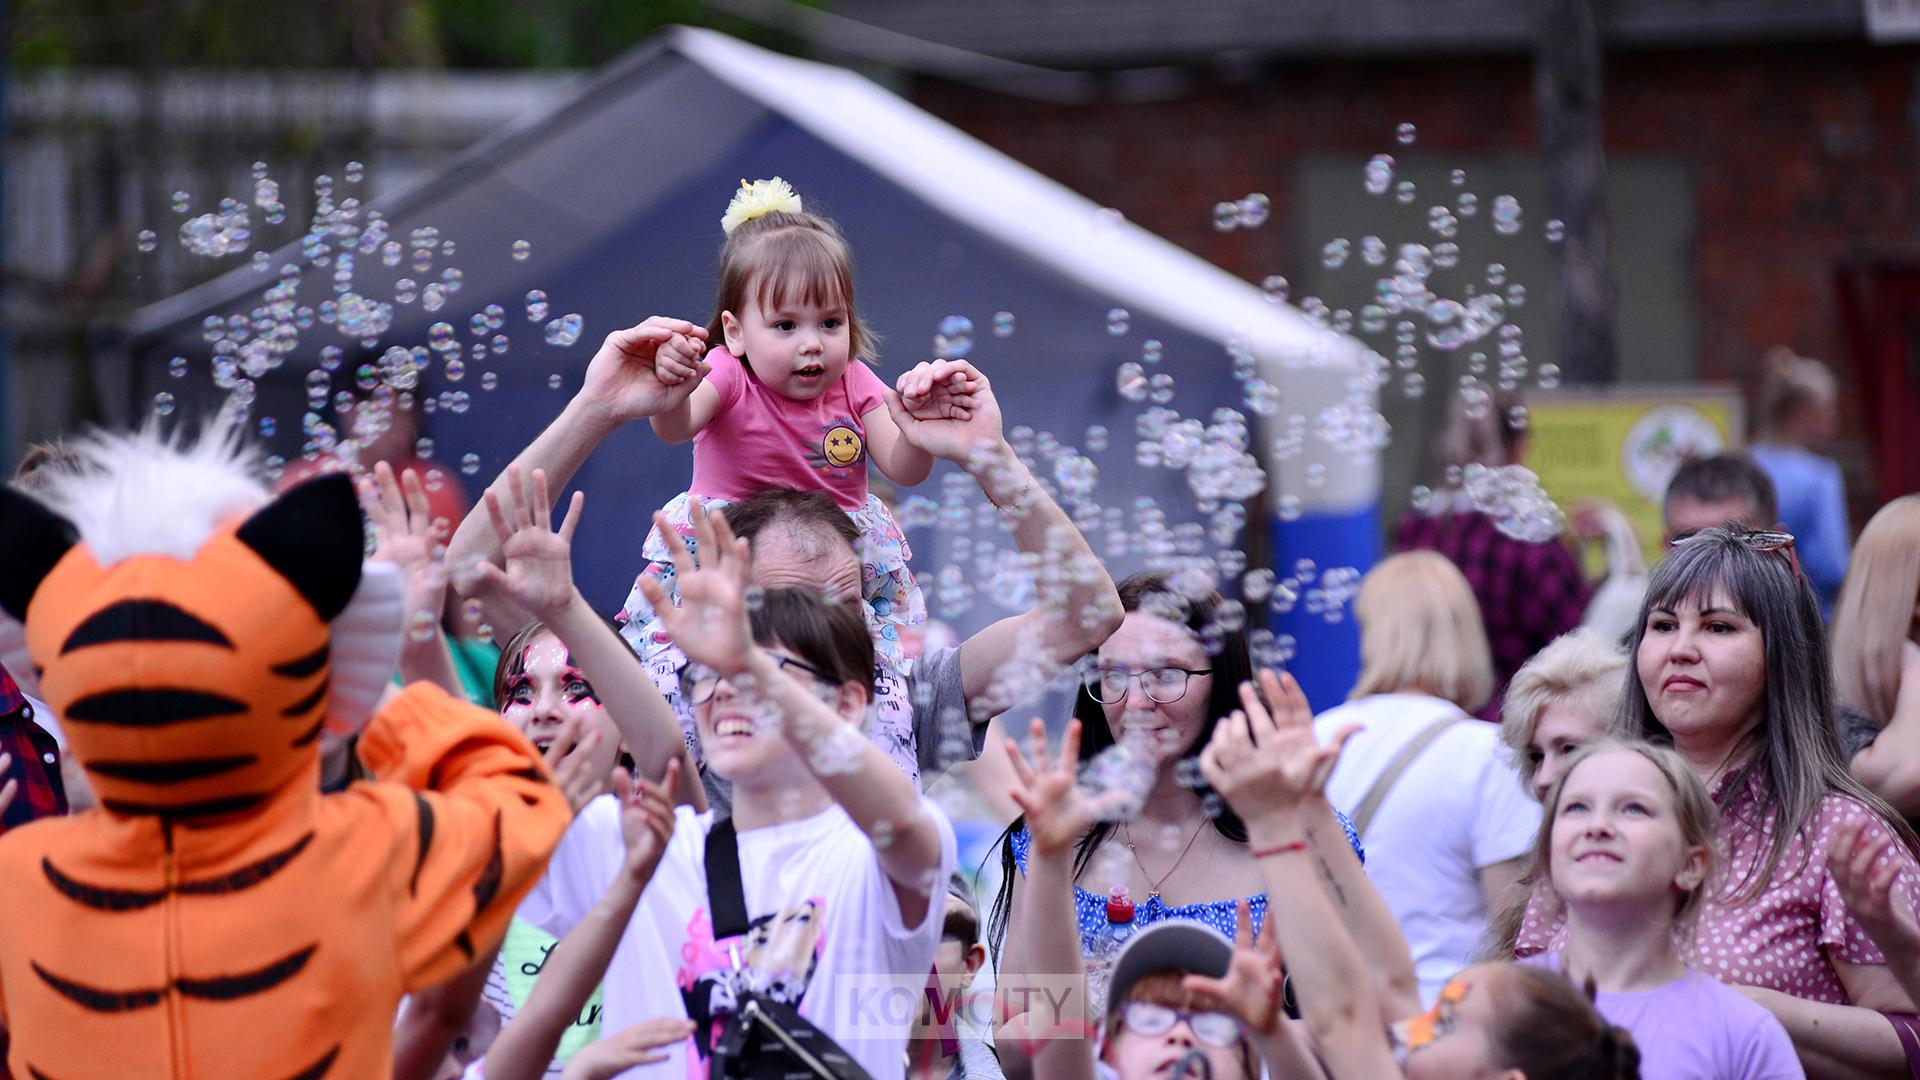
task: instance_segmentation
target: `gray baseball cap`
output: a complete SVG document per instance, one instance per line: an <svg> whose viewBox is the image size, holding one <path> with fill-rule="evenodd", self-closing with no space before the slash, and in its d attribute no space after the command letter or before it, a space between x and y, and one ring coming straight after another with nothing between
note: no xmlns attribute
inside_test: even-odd
<svg viewBox="0 0 1920 1080"><path fill-rule="evenodd" d="M1167 971L1222 977L1228 971L1234 948L1230 940L1207 925L1193 920L1172 919L1157 923L1139 932L1123 948L1114 963L1108 985L1107 1008L1109 1015L1126 998L1132 986L1144 976Z"/></svg>

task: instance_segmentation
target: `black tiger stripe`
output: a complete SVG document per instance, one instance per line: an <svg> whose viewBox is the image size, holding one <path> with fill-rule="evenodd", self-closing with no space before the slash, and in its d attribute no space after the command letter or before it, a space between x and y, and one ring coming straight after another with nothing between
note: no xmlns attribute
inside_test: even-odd
<svg viewBox="0 0 1920 1080"><path fill-rule="evenodd" d="M338 1044L312 1065L289 1078L289 1080L319 1080L327 1073L340 1051Z"/></svg>
<svg viewBox="0 0 1920 1080"><path fill-rule="evenodd" d="M288 847L224 876L208 880L182 883L176 890L183 895L222 895L244 890L262 883L287 865L305 849L315 837L315 832L309 831Z"/></svg>
<svg viewBox="0 0 1920 1080"><path fill-rule="evenodd" d="M461 930L455 939L455 944L469 961L475 959L475 949L469 934L466 930Z"/></svg>
<svg viewBox="0 0 1920 1080"><path fill-rule="evenodd" d="M82 1007L94 1012L113 1013L135 1011L157 1005L165 997L166 988L140 989L124 991L106 990L88 986L54 975L36 962L31 962L32 970L54 990Z"/></svg>
<svg viewBox="0 0 1920 1080"><path fill-rule="evenodd" d="M322 644L317 650L305 656L270 667L273 673L295 679L302 679L319 671L327 664L330 652L330 644Z"/></svg>
<svg viewBox="0 0 1920 1080"><path fill-rule="evenodd" d="M109 888L87 884L68 877L43 856L42 863L43 873L58 892L83 906L97 910L119 912L140 910L157 904L165 898L166 890L147 891Z"/></svg>
<svg viewBox="0 0 1920 1080"><path fill-rule="evenodd" d="M501 844L501 812L496 810L493 821L491 853L488 862L473 887L476 916L486 910L496 898L503 880L503 854Z"/></svg>
<svg viewBox="0 0 1920 1080"><path fill-rule="evenodd" d="M183 609L164 601L132 599L117 602L89 616L69 636L61 647L61 655L89 646L133 642L186 641L206 643L232 649L234 644L222 631Z"/></svg>
<svg viewBox="0 0 1920 1080"><path fill-rule="evenodd" d="M324 713L305 731L291 740L290 746L297 749L309 745L317 739L326 723L327 718Z"/></svg>
<svg viewBox="0 0 1920 1080"><path fill-rule="evenodd" d="M131 688L93 694L75 701L65 712L64 720L125 726L152 727L248 713L249 708L244 702L222 695L182 688Z"/></svg>
<svg viewBox="0 0 1920 1080"><path fill-rule="evenodd" d="M30 1064L28 1064L27 1068L32 1080L52 1080L49 1076Z"/></svg>
<svg viewBox="0 0 1920 1080"><path fill-rule="evenodd" d="M114 778L142 783L163 785L186 782L220 775L247 767L258 760L253 754L218 758L196 758L154 762L136 761L97 761L87 763L86 770Z"/></svg>
<svg viewBox="0 0 1920 1080"><path fill-rule="evenodd" d="M425 863L434 832L434 813L430 804L419 793L414 793L418 824L418 847L416 857L416 864L412 873L409 887L410 895L417 893L417 887L420 875Z"/></svg>
<svg viewBox="0 0 1920 1080"><path fill-rule="evenodd" d="M312 710L326 698L329 688L330 676L323 678L315 689L309 694L294 704L282 710L281 715L288 718L293 718L301 716Z"/></svg>
<svg viewBox="0 0 1920 1080"><path fill-rule="evenodd" d="M182 977L176 979L174 985L185 996L214 1001L230 1001L272 990L301 971L316 950L318 945L312 945L252 972L201 979Z"/></svg>
<svg viewBox="0 0 1920 1080"><path fill-rule="evenodd" d="M100 805L119 814L178 818L221 814L250 809L266 799L264 794L247 794L192 803L170 805L146 803L115 799L102 799Z"/></svg>

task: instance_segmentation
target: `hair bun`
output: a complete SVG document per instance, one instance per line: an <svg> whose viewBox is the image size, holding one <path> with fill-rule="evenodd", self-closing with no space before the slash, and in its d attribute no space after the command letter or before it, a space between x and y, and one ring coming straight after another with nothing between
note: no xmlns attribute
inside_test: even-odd
<svg viewBox="0 0 1920 1080"><path fill-rule="evenodd" d="M769 180L741 181L741 189L735 192L721 221L722 231L730 236L741 224L775 212L797 214L804 212L802 200L788 183L778 176Z"/></svg>

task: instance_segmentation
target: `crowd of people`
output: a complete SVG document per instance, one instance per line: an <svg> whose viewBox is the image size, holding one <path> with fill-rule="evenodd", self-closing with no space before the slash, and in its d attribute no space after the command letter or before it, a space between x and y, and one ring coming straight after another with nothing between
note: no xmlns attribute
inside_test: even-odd
<svg viewBox="0 0 1920 1080"><path fill-rule="evenodd" d="M1588 614L1591 589L1563 541L1519 541L1451 492L1414 512L1357 593L1361 671L1345 703L1315 714L1290 674L1257 665L1243 614L1210 576L1161 568L1116 580L1008 441L990 378L963 359L921 363L882 383L841 233L775 180L744 186L727 210L712 321L655 317L606 337L574 399L468 508L450 509L419 461L285 476L275 494L234 438L96 437L37 451L0 498L0 812L0 997L12 1076L538 1077L1325 1078L1920 1078L1920 635L1920 495L1881 507L1851 551L1818 441L1832 428L1833 384L1800 357L1775 356L1758 448L1685 463L1667 489L1665 545L1624 628ZM997 508L1035 581L1032 606L952 644L921 645L926 614L905 536L866 468L908 487L949 461ZM665 442L693 441L690 488L656 512L619 618L597 614L573 581L573 538L588 500L567 485L607 436L642 419ZM985 904L932 783L954 769L998 778L1018 813L996 843ZM1460 461L1518 462L1526 434L1496 419L1453 440ZM1061 684L1074 688L1072 716L1015 727L1003 716ZM356 403L371 443L391 393Z"/></svg>

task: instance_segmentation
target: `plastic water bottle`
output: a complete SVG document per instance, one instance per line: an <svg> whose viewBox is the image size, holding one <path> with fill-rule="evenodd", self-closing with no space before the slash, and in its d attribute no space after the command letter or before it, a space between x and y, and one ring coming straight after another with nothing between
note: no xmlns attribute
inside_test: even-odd
<svg viewBox="0 0 1920 1080"><path fill-rule="evenodd" d="M1135 909L1125 885L1116 885L1111 888L1105 909L1106 921L1093 936L1087 951L1088 996L1094 1017L1105 1014L1111 967L1123 948L1136 932L1134 923Z"/></svg>

